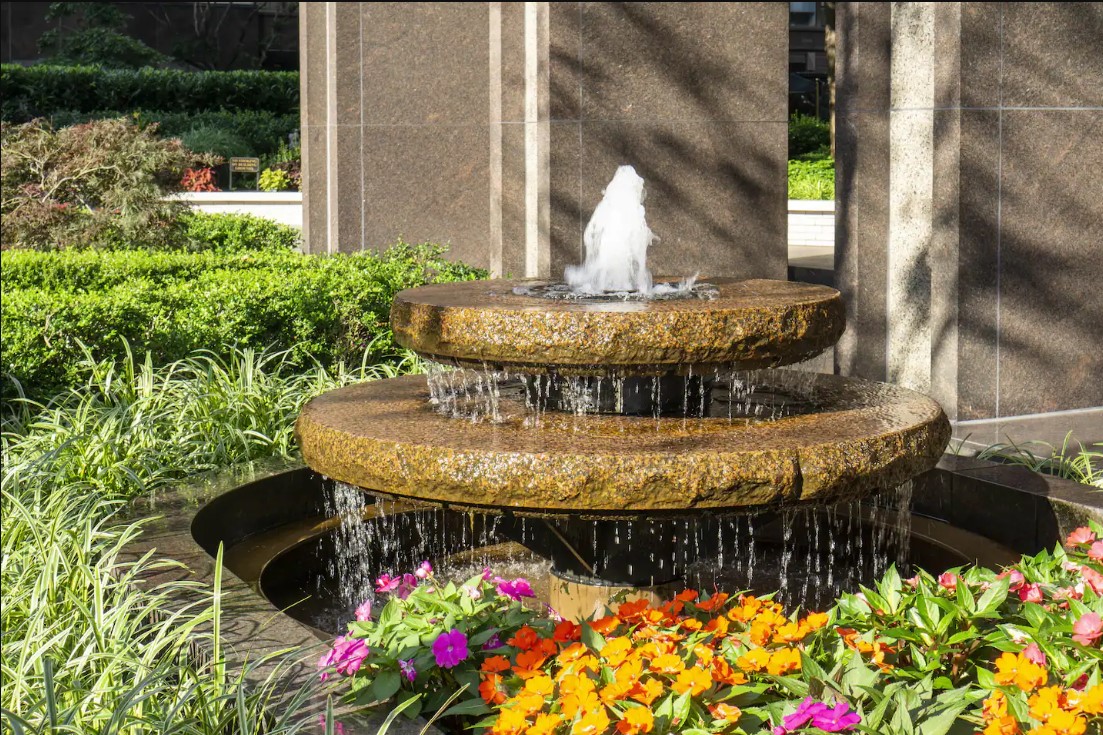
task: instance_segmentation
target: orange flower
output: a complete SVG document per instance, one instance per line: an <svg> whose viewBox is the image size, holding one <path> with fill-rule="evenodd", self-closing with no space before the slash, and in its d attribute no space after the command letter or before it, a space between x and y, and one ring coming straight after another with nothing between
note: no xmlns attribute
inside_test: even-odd
<svg viewBox="0 0 1103 735"><path fill-rule="evenodd" d="M523 625L516 633L513 637L507 640L507 644L517 647L523 651L527 651L533 648L540 640L539 634L533 629L527 625Z"/></svg>
<svg viewBox="0 0 1103 735"><path fill-rule="evenodd" d="M770 660L770 653L764 649L758 648L750 650L738 658L736 663L743 671L750 672L759 672L766 668Z"/></svg>
<svg viewBox="0 0 1103 735"><path fill-rule="evenodd" d="M630 698L635 700L648 707L664 692L664 684L660 679L652 678L641 684L638 683L630 695Z"/></svg>
<svg viewBox="0 0 1103 735"><path fill-rule="evenodd" d="M611 638L598 652L601 657L605 659L610 666L615 667L619 666L625 659L629 651L633 647L631 642L627 637L621 636L619 637Z"/></svg>
<svg viewBox="0 0 1103 735"><path fill-rule="evenodd" d="M1020 735L1021 731L1014 717L1009 715L1005 715L999 718L988 721L982 735Z"/></svg>
<svg viewBox="0 0 1103 735"><path fill-rule="evenodd" d="M1087 729L1087 720L1082 716L1075 713L1063 711L1056 711L1044 725L1031 731L1040 735L1084 735Z"/></svg>
<svg viewBox="0 0 1103 735"><path fill-rule="evenodd" d="M729 595L725 593L717 593L708 599L696 603L697 609L707 612L711 612L719 609L727 602Z"/></svg>
<svg viewBox="0 0 1103 735"><path fill-rule="evenodd" d="M737 707L721 702L709 707L710 712L716 720L721 720L727 723L734 723L741 717L742 711Z"/></svg>
<svg viewBox="0 0 1103 735"><path fill-rule="evenodd" d="M602 635L607 635L615 630L621 624L621 620L615 616L607 616L593 621L589 624L596 632Z"/></svg>
<svg viewBox="0 0 1103 735"><path fill-rule="evenodd" d="M734 622L746 623L755 617L762 606L762 602L753 596L741 596L739 600L738 606L732 608L728 613L728 618Z"/></svg>
<svg viewBox="0 0 1103 735"><path fill-rule="evenodd" d="M769 674L776 676L781 676L794 671L799 671L801 667L801 659L799 650L792 648L784 648L773 652L767 665L767 670Z"/></svg>
<svg viewBox="0 0 1103 735"><path fill-rule="evenodd" d="M616 728L623 735L643 735L652 731L654 724L654 718L652 713L647 707L632 707L625 711L624 718L617 723Z"/></svg>
<svg viewBox="0 0 1103 735"><path fill-rule="evenodd" d="M780 626L775 630L773 638L774 642L784 644L798 642L804 637L805 633L797 623L790 622Z"/></svg>
<svg viewBox="0 0 1103 735"><path fill-rule="evenodd" d="M1098 715L1103 713L1103 684L1098 684L1081 693L1078 699L1078 707L1086 713Z"/></svg>
<svg viewBox="0 0 1103 735"><path fill-rule="evenodd" d="M545 703L544 697L538 694L526 691L523 691L504 703L502 708L507 708L514 709L522 713L527 717L532 715L543 709Z"/></svg>
<svg viewBox="0 0 1103 735"><path fill-rule="evenodd" d="M543 673L541 668L547 657L538 651L524 651L518 654L516 664L513 668L513 671L522 678L526 679Z"/></svg>
<svg viewBox="0 0 1103 735"><path fill-rule="evenodd" d="M712 663L714 656L713 650L704 644L698 644L693 647L693 652L698 662L702 665L707 667Z"/></svg>
<svg viewBox="0 0 1103 735"><path fill-rule="evenodd" d="M563 721L562 715L549 713L542 713L536 716L535 724L527 730L526 735L552 735L558 727Z"/></svg>
<svg viewBox="0 0 1103 735"><path fill-rule="evenodd" d="M508 657L497 655L486 659L481 666L480 670L484 672L500 672L509 670L511 665Z"/></svg>
<svg viewBox="0 0 1103 735"><path fill-rule="evenodd" d="M1066 702L1062 688L1058 686L1042 687L1028 699L1030 717L1046 723L1053 714L1065 708Z"/></svg>
<svg viewBox="0 0 1103 735"><path fill-rule="evenodd" d="M607 685L600 690L599 695L602 702L607 705L612 705L619 701L626 699L634 687L634 681L616 681Z"/></svg>
<svg viewBox="0 0 1103 735"><path fill-rule="evenodd" d="M694 618L687 618L679 622L681 627L686 630L693 632L699 631L703 628L703 624L698 620Z"/></svg>
<svg viewBox="0 0 1103 735"><path fill-rule="evenodd" d="M567 643L580 640L581 634L581 626L569 620L563 620L556 625L553 635L553 641L561 643Z"/></svg>
<svg viewBox="0 0 1103 735"><path fill-rule="evenodd" d="M561 697L559 701L561 711L568 718L572 719L580 712L584 714L591 712L600 711L602 708L602 703L598 695L595 691L580 691L570 694Z"/></svg>
<svg viewBox="0 0 1103 735"><path fill-rule="evenodd" d="M566 674L559 678L560 695L565 696L594 691L595 687L594 681L586 675L578 674Z"/></svg>
<svg viewBox="0 0 1103 735"><path fill-rule="evenodd" d="M581 643L573 643L561 651L557 657L557 661L562 667L576 660L587 653L588 649Z"/></svg>
<svg viewBox="0 0 1103 735"><path fill-rule="evenodd" d="M605 731L609 726L610 722L608 717L603 710L597 710L585 714L579 721L575 722L571 729L571 735L599 735Z"/></svg>
<svg viewBox="0 0 1103 735"><path fill-rule="evenodd" d="M523 730L527 729L529 724L524 714L518 710L512 709L501 709L498 718L489 730L492 735L517 735Z"/></svg>
<svg viewBox="0 0 1103 735"><path fill-rule="evenodd" d="M699 597L699 593L695 590L687 589L676 595L674 599L683 602L693 602Z"/></svg>
<svg viewBox="0 0 1103 735"><path fill-rule="evenodd" d="M479 687L479 693L481 697L487 704L494 705L500 704L506 700L506 695L499 689L503 679L500 675L491 673L485 676Z"/></svg>
<svg viewBox="0 0 1103 735"><path fill-rule="evenodd" d="M982 713L985 720L994 719L1008 715L1008 705L1006 696L1001 690L995 690L988 698L984 700Z"/></svg>
<svg viewBox="0 0 1103 735"><path fill-rule="evenodd" d="M619 682L628 682L633 683L637 681L642 674L643 662L638 658L634 658L623 663L615 672L615 680Z"/></svg>
<svg viewBox="0 0 1103 735"><path fill-rule="evenodd" d="M1005 652L995 661L997 670L994 676L995 682L1000 685L1009 685L1013 684L1025 692L1029 692L1045 684L1048 679L1048 674L1042 666L1034 663L1021 654L1016 655L1009 652Z"/></svg>
<svg viewBox="0 0 1103 735"><path fill-rule="evenodd" d="M696 696L702 693L712 685L712 678L709 672L701 668L695 666L686 669L679 673L676 680L671 687L676 693L682 694L690 690L692 696Z"/></svg>
<svg viewBox="0 0 1103 735"><path fill-rule="evenodd" d="M633 601L626 602L620 605L616 613L622 620L629 621L642 615L642 613L650 607L648 599L641 598Z"/></svg>
<svg viewBox="0 0 1103 735"><path fill-rule="evenodd" d="M727 618L719 617L710 620L704 628L705 631L713 633L715 638L721 638L727 635L729 628L729 622Z"/></svg>
<svg viewBox="0 0 1103 735"><path fill-rule="evenodd" d="M747 683L747 677L741 672L737 671L731 667L727 660L722 657L718 656L712 660L713 676L715 680L721 683L733 686L741 685Z"/></svg>
<svg viewBox="0 0 1103 735"><path fill-rule="evenodd" d="M545 697L551 696L554 692L554 683L550 677L546 675L538 675L530 678L526 681L522 691L530 692Z"/></svg>
<svg viewBox="0 0 1103 735"><path fill-rule="evenodd" d="M812 612L800 621L800 625L803 630L808 633L818 630L826 626L831 616L827 613L817 612Z"/></svg>
<svg viewBox="0 0 1103 735"><path fill-rule="evenodd" d="M650 670L663 674L679 674L684 668L684 664L680 658L674 654L665 654L659 656L651 661Z"/></svg>

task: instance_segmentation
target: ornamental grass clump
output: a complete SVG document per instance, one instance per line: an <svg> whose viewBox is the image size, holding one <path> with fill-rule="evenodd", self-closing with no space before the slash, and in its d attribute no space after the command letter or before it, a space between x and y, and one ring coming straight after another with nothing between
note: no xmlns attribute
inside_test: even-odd
<svg viewBox="0 0 1103 735"><path fill-rule="evenodd" d="M685 591L659 606L642 599L616 602L602 616L577 622L538 613L511 594L528 583L492 579L489 571L460 585L411 574L380 578L377 590L388 597L377 618L352 622L345 638L365 641L351 683L354 701L365 704L394 697L407 712L444 707L452 725L498 735L661 735L667 733L714 733L783 735L861 732L871 735L1080 735L1103 732L1103 543L1095 526L1076 529L1061 546L999 572L982 568L952 569L936 577L923 571L905 580L893 568L873 586L841 597L828 612L787 611L767 596Z"/></svg>

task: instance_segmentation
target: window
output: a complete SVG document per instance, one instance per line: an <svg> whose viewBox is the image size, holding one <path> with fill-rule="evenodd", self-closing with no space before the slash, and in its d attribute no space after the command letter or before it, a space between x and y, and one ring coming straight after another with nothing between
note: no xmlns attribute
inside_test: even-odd
<svg viewBox="0 0 1103 735"><path fill-rule="evenodd" d="M817 25L817 9L818 3L814 2L789 2L789 10L790 26L799 27L813 27Z"/></svg>

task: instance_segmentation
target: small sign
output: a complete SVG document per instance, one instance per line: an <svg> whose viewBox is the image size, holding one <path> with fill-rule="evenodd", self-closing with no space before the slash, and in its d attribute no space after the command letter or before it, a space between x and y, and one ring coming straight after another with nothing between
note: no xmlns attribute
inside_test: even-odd
<svg viewBox="0 0 1103 735"><path fill-rule="evenodd" d="M255 157L232 157L229 159L230 173L259 173L260 165L260 159Z"/></svg>

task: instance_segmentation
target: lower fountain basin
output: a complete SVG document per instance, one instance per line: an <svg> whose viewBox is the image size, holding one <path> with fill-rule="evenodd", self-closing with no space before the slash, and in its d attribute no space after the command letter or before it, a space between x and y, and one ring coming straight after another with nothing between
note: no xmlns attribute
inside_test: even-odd
<svg viewBox="0 0 1103 735"><path fill-rule="evenodd" d="M482 420L461 420L433 409L424 376L411 376L349 386L315 398L302 411L296 429L306 463L336 480L393 496L494 512L622 517L641 514L694 515L703 510L741 510L762 506L846 500L896 486L935 465L950 437L950 425L938 404L926 396L895 386L834 376L772 369L753 375L781 394L800 395L817 410L767 420L713 415L698 419L534 413L504 395L496 404L496 415Z"/></svg>

